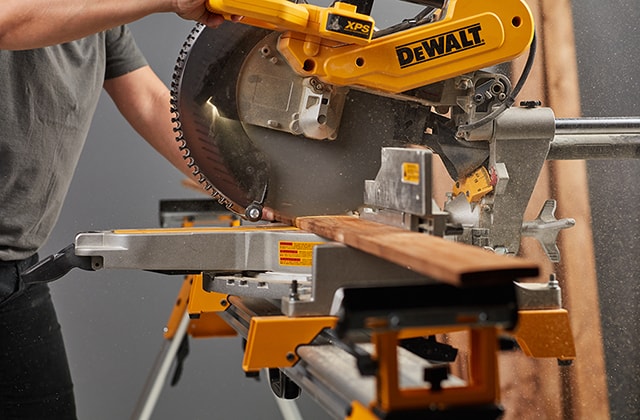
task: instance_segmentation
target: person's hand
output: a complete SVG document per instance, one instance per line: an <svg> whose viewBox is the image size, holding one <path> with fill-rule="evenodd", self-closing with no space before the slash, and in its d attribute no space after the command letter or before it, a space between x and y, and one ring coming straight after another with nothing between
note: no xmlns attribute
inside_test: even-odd
<svg viewBox="0 0 640 420"><path fill-rule="evenodd" d="M224 17L218 14L212 13L206 8L204 0L175 0L176 4L176 14L185 19L196 21L211 27L216 27L224 22Z"/></svg>

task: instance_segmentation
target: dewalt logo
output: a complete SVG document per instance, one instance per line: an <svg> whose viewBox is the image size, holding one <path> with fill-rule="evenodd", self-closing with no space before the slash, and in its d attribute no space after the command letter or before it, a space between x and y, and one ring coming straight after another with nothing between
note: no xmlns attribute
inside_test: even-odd
<svg viewBox="0 0 640 420"><path fill-rule="evenodd" d="M482 26L478 23L469 26L453 30L449 32L437 35L421 40L395 47L398 60L401 68L405 68L436 59L458 53L474 48L485 45L484 39L481 37Z"/></svg>
<svg viewBox="0 0 640 420"><path fill-rule="evenodd" d="M357 19L350 17L337 14L329 14L326 25L326 30L328 31L340 33L361 38L369 39L373 30L372 22Z"/></svg>

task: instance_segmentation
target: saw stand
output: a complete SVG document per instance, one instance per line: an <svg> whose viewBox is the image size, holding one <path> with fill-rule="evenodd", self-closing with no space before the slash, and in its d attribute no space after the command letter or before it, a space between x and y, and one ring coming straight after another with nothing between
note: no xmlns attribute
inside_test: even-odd
<svg viewBox="0 0 640 420"><path fill-rule="evenodd" d="M235 336L236 332L217 316L202 317L191 319L187 310L187 304L191 289L196 281L202 284L202 276L187 274L177 298L171 315L163 332L164 340L131 417L132 420L146 420L151 418L163 388L169 377L173 366L173 376L170 382L172 386L176 385L180 378L184 361L189 351L188 337L215 336ZM232 227L241 225L241 219L230 212L213 200L197 200L193 201L183 200L162 200L160 204L160 223L162 228L203 226L218 227ZM295 401L274 397L284 420L297 420L302 418Z"/></svg>
<svg viewBox="0 0 640 420"><path fill-rule="evenodd" d="M498 335L511 334L529 356L571 360L575 356L567 312L561 308L557 283L531 283L529 287L516 286L519 279L537 277L538 265L525 259L502 256L473 246L350 216L309 216L296 219L297 227L274 224L227 227L238 222L226 219L223 227L198 227L195 215L186 214L177 219L192 227L78 233L75 243L23 273L23 278L48 281L77 267L87 270L132 269L187 275L165 332L166 341L134 418L149 418L174 356L184 357L184 337L239 335L246 341L242 367L250 376L267 369L271 390L280 398L293 401L304 389L330 416L352 420L421 413L439 418L458 419L461 415L495 419L501 414L497 370ZM457 332L467 333L470 355L460 377L447 370L456 356L430 337ZM425 351L414 349L416 340Z"/></svg>
<svg viewBox="0 0 640 420"><path fill-rule="evenodd" d="M385 411L421 409L425 403L440 404L443 398L454 404L459 401L477 401L480 405L496 400L496 376L497 330L490 325L513 326L516 293L511 279L505 279L501 286L459 291L446 285L434 285L419 274L342 245L329 243L318 236L288 227L224 228L240 222L224 212L212 216L211 209L197 209L187 201L188 212L163 202L161 208L162 229L137 232L122 231L82 234L77 238L76 253L94 255L93 268L133 265L151 267L163 272L161 261L141 261L149 245L160 251L155 236L159 234L165 249L180 249L172 242L181 243L185 231L177 230L173 236L169 227L178 224L190 229L187 233L192 244L198 244L196 231L206 237L200 245L215 252L204 256L208 262L198 261L197 253L186 263L181 255L174 261L162 261L174 274L182 269L219 264L212 256L230 248L242 256L237 266L269 268L273 264L263 261L247 261L247 257L270 255L269 249L279 249L277 260L280 265L292 255L299 255L304 268L275 278L223 273L187 274L165 331L165 340L132 418L149 419L176 359L174 381L179 377L186 352L187 337L211 337L230 336L240 332L248 342L242 367L249 376L265 370L284 419L299 419L300 415L294 402L302 387L335 417L371 418L370 408L357 401L371 401L376 380L381 388L379 404ZM573 358L573 349L561 346L571 335L567 325L557 321L567 318L559 303L559 289L542 285L533 289L520 287L517 292L521 309L520 314L519 340L530 342L529 353L537 357L542 349L554 351L542 357ZM460 326L443 328L435 325L459 325L469 322L477 326L471 330L470 345L475 350L471 359L473 383L469 386L439 365L431 365L405 348L408 342L404 335L430 336L460 330ZM359 274L361 287L343 289L340 295L343 314L339 317L325 316L345 278L355 274ZM382 327L369 344L353 346L344 343L355 342L372 321ZM422 381L430 382L432 389L444 387L445 393L402 388L395 378L402 378L403 385L421 386ZM474 258L476 247L464 247L451 265ZM284 297L280 308L253 301L252 294L258 299ZM489 418L499 415L499 407L487 405L481 413ZM536 331L542 325L566 329L553 333ZM440 349L440 358L453 361L451 349ZM308 272L307 260L313 246L314 273ZM237 244L263 242L256 248L241 250ZM388 330L382 325L394 321L402 330ZM197 225L217 226L214 230L198 231ZM442 301L455 302L455 308L441 307ZM460 320L461 306L468 320ZM424 376L408 379L424 369ZM462 414L454 407L449 416ZM427 235L418 235L429 242L433 238ZM365 226L366 233L371 237L371 226ZM540 306L557 309L536 311ZM238 237L252 234L250 241ZM541 323L540 315L551 317ZM325 386L341 390L332 393ZM262 238L275 233L273 240ZM377 354L377 359L372 360L368 354ZM419 303L410 301L413 295Z"/></svg>

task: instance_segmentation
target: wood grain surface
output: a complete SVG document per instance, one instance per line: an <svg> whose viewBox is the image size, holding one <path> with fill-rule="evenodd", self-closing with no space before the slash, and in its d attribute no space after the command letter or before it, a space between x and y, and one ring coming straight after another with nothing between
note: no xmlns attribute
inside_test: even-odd
<svg viewBox="0 0 640 420"><path fill-rule="evenodd" d="M473 286L492 285L529 277L536 277L539 271L537 263L527 259L503 256L469 245L448 241L441 238L357 218L350 216L311 216L297 218L295 222L297 227L334 241L340 242L442 282L458 286Z"/></svg>

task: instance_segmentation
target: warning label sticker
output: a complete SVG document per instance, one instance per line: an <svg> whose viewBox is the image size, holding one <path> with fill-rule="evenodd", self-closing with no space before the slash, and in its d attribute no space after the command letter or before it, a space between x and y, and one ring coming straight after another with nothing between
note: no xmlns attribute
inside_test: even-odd
<svg viewBox="0 0 640 420"><path fill-rule="evenodd" d="M402 162L402 182L416 185L420 185L420 164L416 163L408 162Z"/></svg>
<svg viewBox="0 0 640 420"><path fill-rule="evenodd" d="M313 248L317 245L324 243L322 242L308 242L286 241L279 241L278 245L279 255L279 264L285 266L312 266L312 260Z"/></svg>

